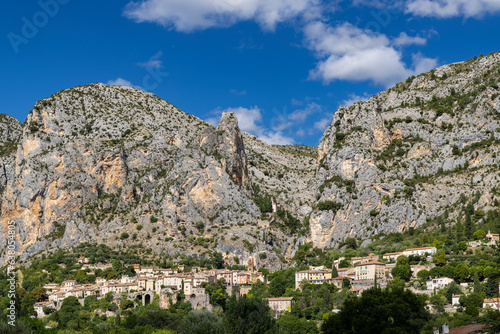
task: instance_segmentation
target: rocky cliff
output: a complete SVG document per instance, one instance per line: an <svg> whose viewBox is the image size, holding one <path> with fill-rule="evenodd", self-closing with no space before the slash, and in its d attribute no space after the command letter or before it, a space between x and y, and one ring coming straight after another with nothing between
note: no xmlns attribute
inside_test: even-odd
<svg viewBox="0 0 500 334"><path fill-rule="evenodd" d="M244 137L233 114L224 113L217 128L176 108L152 94L128 87L110 87L100 83L65 90L38 102L28 116L23 127L7 115L2 120L2 142L5 152L0 161L3 167L0 230L0 244L4 245L7 221L15 221L17 226L17 250L23 259L41 251L49 251L87 241L118 246L137 246L158 253L197 255L220 249L233 264L236 257L243 262L250 260L258 262L258 252L270 251L282 243L286 246L291 242L283 232L269 233L267 237L258 230L257 223L263 218L253 199L255 190L250 179ZM268 260L279 263L275 254ZM255 139L262 147L273 148Z"/></svg>
<svg viewBox="0 0 500 334"><path fill-rule="evenodd" d="M14 220L17 225L17 250L23 259L41 251L50 251L85 241L103 243L118 247L140 247L148 253L203 255L215 250L222 252L229 263L251 263L276 268L286 264L300 244L311 241L317 247L333 247L349 236L365 241L374 234L400 231L421 226L430 219L446 212L450 222L459 215L456 204L474 196L476 209L487 211L495 204L498 173L500 55L493 54L473 60L444 66L431 72L413 77L363 102L337 110L318 147L268 145L249 134L240 132L237 120L233 114L225 112L216 128L151 94L132 88L92 84L62 91L36 103L23 125L10 116L0 115L0 184L1 198L0 245L5 245L6 223Z"/></svg>
<svg viewBox="0 0 500 334"><path fill-rule="evenodd" d="M500 100L500 53L472 60L443 66L431 72L412 77L390 89L350 107L341 107L334 115L334 120L324 134L319 147L319 163L317 176L318 206L310 219L312 240L317 247L325 247L337 244L348 236L360 239L382 232L398 232L423 225L428 219L441 214L448 209L451 213L451 220L456 219L459 212L454 212L453 207L460 199L479 195L476 209L489 210L495 198L491 190L498 184Z"/></svg>
<svg viewBox="0 0 500 334"><path fill-rule="evenodd" d="M14 175L15 153L21 137L22 131L22 124L10 115L0 114L0 205L1 203L2 195L8 180L12 179Z"/></svg>

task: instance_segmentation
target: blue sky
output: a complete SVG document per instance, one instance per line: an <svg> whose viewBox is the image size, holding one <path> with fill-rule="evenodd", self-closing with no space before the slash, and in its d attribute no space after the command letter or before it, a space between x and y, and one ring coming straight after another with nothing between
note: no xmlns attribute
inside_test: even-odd
<svg viewBox="0 0 500 334"><path fill-rule="evenodd" d="M369 97L412 75L444 64L468 59L480 54L500 51L500 40L497 29L500 12L500 0L398 0L388 1L370 0L189 0L101 1L53 0L27 1L2 2L0 26L0 64L2 101L0 112L12 115L22 122L36 101L63 89L79 85L97 82L135 86L152 92L183 110L215 124L224 109L235 112L243 129L270 143L316 145L338 106Z"/></svg>

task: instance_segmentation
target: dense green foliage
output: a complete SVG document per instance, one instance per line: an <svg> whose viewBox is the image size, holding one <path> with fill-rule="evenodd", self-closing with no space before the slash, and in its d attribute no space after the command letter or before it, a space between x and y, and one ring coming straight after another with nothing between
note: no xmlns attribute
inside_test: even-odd
<svg viewBox="0 0 500 334"><path fill-rule="evenodd" d="M370 334L374 333L389 334L419 334L431 317L425 309L425 300L408 291L399 288L385 289L374 289L367 290L360 298L350 298L345 301L339 314L330 314L322 326L323 332L327 334Z"/></svg>

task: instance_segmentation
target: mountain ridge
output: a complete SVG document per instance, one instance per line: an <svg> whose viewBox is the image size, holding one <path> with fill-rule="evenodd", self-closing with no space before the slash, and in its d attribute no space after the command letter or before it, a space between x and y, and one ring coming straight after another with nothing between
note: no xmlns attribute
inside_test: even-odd
<svg viewBox="0 0 500 334"><path fill-rule="evenodd" d="M500 112L500 57L498 53L472 60L442 66L432 71L408 79L366 101L337 110L317 147L268 145L250 134L241 132L234 114L224 112L216 128L150 93L127 87L93 84L66 89L36 103L23 125L6 116L0 119L0 145L10 148L0 155L1 206L0 241L5 241L7 221L17 222L17 249L22 258L43 251L49 251L87 241L105 243L115 247L131 247L139 244L155 253L203 255L215 250L223 253L229 263L248 263L276 268L288 264L300 245L310 241L318 248L336 247L350 237L369 243L370 237L380 233L400 232L422 226L432 218L446 213L447 224L453 224L459 216L457 203L480 194L475 209L489 211L499 199L496 195Z"/></svg>

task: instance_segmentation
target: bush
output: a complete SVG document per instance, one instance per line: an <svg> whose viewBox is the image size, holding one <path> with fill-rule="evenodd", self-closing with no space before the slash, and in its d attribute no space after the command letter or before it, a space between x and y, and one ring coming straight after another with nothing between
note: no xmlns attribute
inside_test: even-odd
<svg viewBox="0 0 500 334"><path fill-rule="evenodd" d="M477 230L479 231L474 232L473 237L476 240L480 240L485 238L486 236L486 232L482 230Z"/></svg>
<svg viewBox="0 0 500 334"><path fill-rule="evenodd" d="M121 241L122 240L129 238L129 234L127 232L123 232L120 237Z"/></svg>
<svg viewBox="0 0 500 334"><path fill-rule="evenodd" d="M198 221L195 225L195 226L200 232L204 230L205 226L205 225L202 221Z"/></svg>
<svg viewBox="0 0 500 334"><path fill-rule="evenodd" d="M331 201L326 201L324 202L319 202L317 206L319 210L324 211L326 211L330 210L337 211L341 209L342 208L342 204L337 202Z"/></svg>
<svg viewBox="0 0 500 334"><path fill-rule="evenodd" d="M261 253L259 253L259 258L262 259L266 259L267 257L267 253L263 252Z"/></svg>
<svg viewBox="0 0 500 334"><path fill-rule="evenodd" d="M144 225L139 224L141 225L139 225L136 227L138 231L142 230L143 226Z"/></svg>

